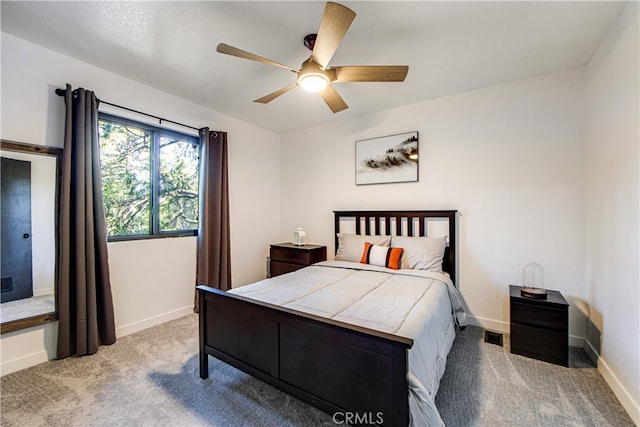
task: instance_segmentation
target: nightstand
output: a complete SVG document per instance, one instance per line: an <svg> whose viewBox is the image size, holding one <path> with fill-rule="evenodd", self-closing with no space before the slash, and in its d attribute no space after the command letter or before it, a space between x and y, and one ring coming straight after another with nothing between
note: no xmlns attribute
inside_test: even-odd
<svg viewBox="0 0 640 427"><path fill-rule="evenodd" d="M511 353L517 354L568 367L568 303L559 291L547 290L547 299L538 299L523 297L520 293L521 286L510 285Z"/></svg>
<svg viewBox="0 0 640 427"><path fill-rule="evenodd" d="M327 259L326 246L320 245L306 244L302 246L295 245L291 243L270 244L270 250L269 277L274 277L283 274L291 272L310 265Z"/></svg>

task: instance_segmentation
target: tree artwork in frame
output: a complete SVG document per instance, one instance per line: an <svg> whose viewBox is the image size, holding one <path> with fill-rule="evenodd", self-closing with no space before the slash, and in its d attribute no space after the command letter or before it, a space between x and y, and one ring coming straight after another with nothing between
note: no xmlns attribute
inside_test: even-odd
<svg viewBox="0 0 640 427"><path fill-rule="evenodd" d="M355 155L356 163L355 167L356 185L409 182L418 182L418 131L356 141L355 148Z"/></svg>

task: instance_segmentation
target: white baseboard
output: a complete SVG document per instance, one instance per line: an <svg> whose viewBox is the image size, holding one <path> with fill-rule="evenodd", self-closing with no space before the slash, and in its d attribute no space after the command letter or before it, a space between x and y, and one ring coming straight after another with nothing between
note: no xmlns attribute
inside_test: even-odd
<svg viewBox="0 0 640 427"><path fill-rule="evenodd" d="M599 356L597 366L599 371L622 405L632 419L636 426L640 426L640 402L635 402L631 395L626 388L620 381L603 358Z"/></svg>
<svg viewBox="0 0 640 427"><path fill-rule="evenodd" d="M39 296L51 295L52 297L55 293L55 291L53 287L51 288L45 288L33 289L33 295L34 297Z"/></svg>
<svg viewBox="0 0 640 427"><path fill-rule="evenodd" d="M44 344L41 348L31 353L18 355L15 359L4 361L0 363L0 374L1 376L40 364L56 358L56 346L57 322L38 327L10 333L3 336L2 347L9 346L14 346L22 347L24 339L30 344L34 339ZM182 308L127 325L121 326L116 328L116 336L121 337L127 335L185 316L193 313L193 306L190 306ZM37 330L44 329L34 338L30 338L26 335L37 329ZM21 340L14 342L9 342L10 336L16 336L21 337ZM35 347L39 347L36 343ZM49 346L52 348L45 348Z"/></svg>
<svg viewBox="0 0 640 427"><path fill-rule="evenodd" d="M571 335L569 335L569 346L573 347L584 348L585 346L585 340L584 338Z"/></svg>
<svg viewBox="0 0 640 427"><path fill-rule="evenodd" d="M0 365L0 376L2 376L28 368L48 361L55 358L55 354L49 354L50 352L46 350L42 350L37 352L20 357L20 358L5 362Z"/></svg>
<svg viewBox="0 0 640 427"><path fill-rule="evenodd" d="M2 376L43 363L56 358L57 326L59 322L52 322L25 329L11 332L3 334L0 347L0 353L2 357L0 364L0 376Z"/></svg>
<svg viewBox="0 0 640 427"><path fill-rule="evenodd" d="M480 327L487 330L499 332L507 334L510 330L510 326L509 323L480 317L466 315L469 325Z"/></svg>
<svg viewBox="0 0 640 427"><path fill-rule="evenodd" d="M116 328L116 335L118 338L124 336L170 321L193 313L193 305L185 307L140 321L125 325Z"/></svg>
<svg viewBox="0 0 640 427"><path fill-rule="evenodd" d="M584 348L587 354L593 363L597 366L599 355L596 349L595 348L588 339L585 339L584 342L585 343Z"/></svg>

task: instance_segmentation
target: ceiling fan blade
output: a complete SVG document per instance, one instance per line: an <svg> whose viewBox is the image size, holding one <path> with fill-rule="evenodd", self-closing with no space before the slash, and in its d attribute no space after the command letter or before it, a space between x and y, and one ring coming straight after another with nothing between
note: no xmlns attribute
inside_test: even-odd
<svg viewBox="0 0 640 427"><path fill-rule="evenodd" d="M349 28L356 15L353 11L346 7L336 3L331 2L327 2L320 25L311 57L318 64L326 68Z"/></svg>
<svg viewBox="0 0 640 427"><path fill-rule="evenodd" d="M334 85L329 84L320 94L323 99L332 111L334 114L348 108L347 104L344 101L333 86Z"/></svg>
<svg viewBox="0 0 640 427"><path fill-rule="evenodd" d="M299 84L295 83L294 84L278 90L262 97L255 100L253 101L256 102L266 104L278 97L291 90L295 88L295 87Z"/></svg>
<svg viewBox="0 0 640 427"><path fill-rule="evenodd" d="M296 72L299 71L290 67L268 59L259 56L234 47L223 43L219 43L217 47L217 52L241 58L255 61L270 65L272 65L292 71Z"/></svg>
<svg viewBox="0 0 640 427"><path fill-rule="evenodd" d="M332 67L331 69L336 70L336 82L401 82L405 80L409 67L407 66L345 66L341 67Z"/></svg>

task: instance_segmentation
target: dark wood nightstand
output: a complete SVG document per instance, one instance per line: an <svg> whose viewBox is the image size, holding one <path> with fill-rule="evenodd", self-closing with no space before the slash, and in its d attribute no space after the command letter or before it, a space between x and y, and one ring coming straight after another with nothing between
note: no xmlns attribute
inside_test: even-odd
<svg viewBox="0 0 640 427"><path fill-rule="evenodd" d="M510 285L510 307L511 353L517 354L553 363L564 366L568 366L568 303L559 291L547 290L547 299L538 299L523 297L520 292L521 286Z"/></svg>
<svg viewBox="0 0 640 427"><path fill-rule="evenodd" d="M318 262L327 260L326 246L320 245L306 244L302 246L298 246L291 243L270 244L270 252L269 277L274 277L283 274L291 272Z"/></svg>

